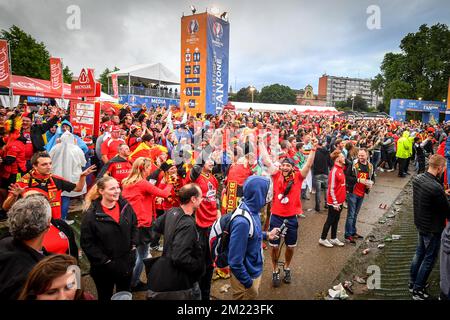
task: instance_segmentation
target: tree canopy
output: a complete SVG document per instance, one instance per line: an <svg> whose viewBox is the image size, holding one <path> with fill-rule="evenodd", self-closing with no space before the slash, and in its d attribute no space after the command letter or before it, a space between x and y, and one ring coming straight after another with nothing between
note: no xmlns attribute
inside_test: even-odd
<svg viewBox="0 0 450 320"><path fill-rule="evenodd" d="M422 98L423 100L440 101L447 99L447 91L450 75L450 31L447 25L439 23L429 27L425 24L420 27L418 32L414 33L410 33L403 38L400 45L401 52L397 53L387 53L381 65L381 73L376 76L372 81L372 90L385 96L383 100L385 106L389 106L391 99L399 98L412 99Z"/></svg>
<svg viewBox="0 0 450 320"><path fill-rule="evenodd" d="M18 27L14 25L8 30L1 30L0 34L0 38L8 41L11 52L12 74L17 75L26 76L40 79L49 80L50 78L50 65L49 60L51 56L44 43L38 41ZM67 65L63 70L63 78L65 83L71 83L72 79L72 73Z"/></svg>
<svg viewBox="0 0 450 320"><path fill-rule="evenodd" d="M278 84L274 84L267 86L263 87L258 97L257 101L263 103L286 104L296 104L296 95L294 91L290 87Z"/></svg>

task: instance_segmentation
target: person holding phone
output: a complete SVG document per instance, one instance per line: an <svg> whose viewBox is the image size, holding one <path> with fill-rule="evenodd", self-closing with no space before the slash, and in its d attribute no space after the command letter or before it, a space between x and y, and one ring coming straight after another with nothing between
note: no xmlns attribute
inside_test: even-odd
<svg viewBox="0 0 450 320"><path fill-rule="evenodd" d="M340 150L336 150L329 156L334 163L334 166L329 175L328 180L327 200L328 208L328 217L324 225L321 237L319 241L319 244L328 248L331 248L335 246L344 246L344 243L337 238L337 230L340 217L346 197L346 182L344 170L345 164L345 157ZM331 239L329 240L326 238L331 227Z"/></svg>

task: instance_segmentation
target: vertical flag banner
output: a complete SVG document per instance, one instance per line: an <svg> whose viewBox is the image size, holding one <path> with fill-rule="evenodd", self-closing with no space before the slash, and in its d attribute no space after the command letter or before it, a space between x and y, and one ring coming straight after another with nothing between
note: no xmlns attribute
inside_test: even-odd
<svg viewBox="0 0 450 320"><path fill-rule="evenodd" d="M229 23L226 21L213 15L208 15L208 60L206 98L206 113L221 113L224 105L228 102L228 82L229 60L229 40L230 30Z"/></svg>
<svg viewBox="0 0 450 320"><path fill-rule="evenodd" d="M9 61L9 55L8 42L5 40L0 40L0 86L9 88L11 83L11 75Z"/></svg>
<svg viewBox="0 0 450 320"><path fill-rule="evenodd" d="M118 78L117 74L112 74L114 75L111 75L113 90L114 95L112 96L115 98L119 98L118 85Z"/></svg>
<svg viewBox="0 0 450 320"><path fill-rule="evenodd" d="M180 107L186 109L190 114L203 113L215 114L219 113L228 100L229 31L229 23L225 21L207 13L181 17L181 68Z"/></svg>
<svg viewBox="0 0 450 320"><path fill-rule="evenodd" d="M50 75L51 87L51 91L57 94L62 96L63 94L63 77L62 62L60 58L50 58Z"/></svg>
<svg viewBox="0 0 450 320"><path fill-rule="evenodd" d="M447 110L450 110L450 78L449 80L448 90L447 101Z"/></svg>

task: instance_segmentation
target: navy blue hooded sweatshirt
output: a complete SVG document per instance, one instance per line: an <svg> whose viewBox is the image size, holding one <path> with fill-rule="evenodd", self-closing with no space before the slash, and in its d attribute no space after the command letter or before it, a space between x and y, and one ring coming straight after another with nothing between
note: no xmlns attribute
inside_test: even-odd
<svg viewBox="0 0 450 320"><path fill-rule="evenodd" d="M251 176L245 182L243 188L243 202L240 204L241 208L249 212L253 218L254 232L253 237L249 238L250 223L245 217L238 216L233 219L231 223L230 230L231 235L229 245L228 261L233 274L246 288L250 288L253 284L253 280L261 275L263 270L263 264L262 243L263 235L259 213L266 203L266 199L270 184L269 178L258 176Z"/></svg>

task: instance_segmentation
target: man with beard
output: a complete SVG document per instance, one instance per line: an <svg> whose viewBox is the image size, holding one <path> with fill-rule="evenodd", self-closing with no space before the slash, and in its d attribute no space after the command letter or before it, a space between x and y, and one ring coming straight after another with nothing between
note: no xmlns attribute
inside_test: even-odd
<svg viewBox="0 0 450 320"><path fill-rule="evenodd" d="M286 249L285 253L284 276L283 280L286 284L291 282L291 275L290 264L293 258L294 250L297 245L298 223L297 216L303 213L301 201L300 200L302 183L309 173L314 161L318 141L313 137L311 141L313 147L310 151L307 162L301 170L295 170L295 163L293 159L289 158L285 158L282 162L279 170L271 164L269 170L272 174L274 194L273 192L272 213L270 220L270 230L281 227L287 219L287 231L285 238ZM269 243L272 248L271 255L273 269L272 280L272 286L277 287L281 286L280 273L278 266L280 239L269 241ZM269 159L266 153L266 159Z"/></svg>

